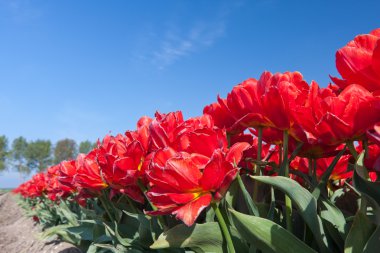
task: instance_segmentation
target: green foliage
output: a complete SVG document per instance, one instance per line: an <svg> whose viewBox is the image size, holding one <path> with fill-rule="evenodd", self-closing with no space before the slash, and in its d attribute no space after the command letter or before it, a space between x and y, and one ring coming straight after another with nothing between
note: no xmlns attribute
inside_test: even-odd
<svg viewBox="0 0 380 253"><path fill-rule="evenodd" d="M79 153L87 154L88 153L95 147L95 143L93 143L91 142L87 140L85 141L80 142L79 147Z"/></svg>
<svg viewBox="0 0 380 253"><path fill-rule="evenodd" d="M278 176L273 177L265 176L256 176L251 178L263 183L268 184L280 190L290 197L292 201L298 209L299 213L314 235L316 241L322 253L323 252L330 252L328 242L322 223L321 219L317 212L317 201L312 194L300 185L295 181L289 178Z"/></svg>
<svg viewBox="0 0 380 253"><path fill-rule="evenodd" d="M52 146L50 141L48 140L37 140L29 143L25 152L25 156L27 161L27 165L32 169L37 169L38 171L42 171L48 167L51 163L52 162L51 155L51 148Z"/></svg>
<svg viewBox="0 0 380 253"><path fill-rule="evenodd" d="M6 169L6 159L8 155L8 140L6 136L2 135L1 137L0 135L0 172Z"/></svg>
<svg viewBox="0 0 380 253"><path fill-rule="evenodd" d="M77 155L77 145L75 141L75 140L70 139L66 138L67 139L59 140L56 144L54 150L54 163L57 164L64 160L70 160L74 159Z"/></svg>
<svg viewBox="0 0 380 253"><path fill-rule="evenodd" d="M27 165L26 156L26 152L28 147L28 143L26 139L21 136L13 140L12 145L11 155L11 159L16 169L20 174L24 176L28 176L29 175L31 171L29 167Z"/></svg>
<svg viewBox="0 0 380 253"><path fill-rule="evenodd" d="M264 252L293 253L317 253L291 233L286 230L279 225L269 220L262 218L254 216L247 215L233 210L231 210L232 216L237 229L242 237L256 247Z"/></svg>

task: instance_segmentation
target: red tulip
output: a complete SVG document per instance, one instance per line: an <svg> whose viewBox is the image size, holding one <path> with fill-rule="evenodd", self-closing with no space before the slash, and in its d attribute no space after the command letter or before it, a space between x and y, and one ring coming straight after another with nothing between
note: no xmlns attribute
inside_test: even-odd
<svg viewBox="0 0 380 253"><path fill-rule="evenodd" d="M179 152L170 147L158 150L153 157L150 169L146 172L152 187L147 194L149 199L159 210L149 213L155 215L168 214L172 214L189 226L193 224L201 211L209 205L212 200L219 201L225 193L231 182L235 177L238 170L237 166L242 156L242 152L250 146L248 143L236 143L228 151L225 132L221 130L205 129L198 129L185 135L190 144L187 148L187 152Z"/></svg>
<svg viewBox="0 0 380 253"><path fill-rule="evenodd" d="M230 133L240 132L244 130L244 129L240 127L240 129L234 129L236 125L236 121L227 105L227 100L223 99L218 96L217 98L217 102L211 104L204 107L203 112L205 114L207 114L211 116L216 126L222 129L225 128Z"/></svg>
<svg viewBox="0 0 380 253"><path fill-rule="evenodd" d="M93 194L98 195L100 190L107 188L108 186L103 177L100 166L97 160L98 155L100 150L96 148L86 155L82 154L79 154L76 161L77 173L74 178L75 184L89 192Z"/></svg>
<svg viewBox="0 0 380 253"><path fill-rule="evenodd" d="M72 161L62 161L59 165L58 175L57 179L61 184L71 188L75 188L73 184L73 180L76 173L76 165L75 167L76 161L74 160L70 160Z"/></svg>
<svg viewBox="0 0 380 253"><path fill-rule="evenodd" d="M371 93L361 86L353 84L345 88L339 96L331 98L328 110L325 113L315 127L322 141L327 144L335 144L360 139L363 134L376 123L380 121L380 97L374 97ZM333 133L333 137L331 139L331 133Z"/></svg>
<svg viewBox="0 0 380 253"><path fill-rule="evenodd" d="M344 88L351 84L359 84L370 91L375 91L380 90L380 29L376 29L368 34L358 35L344 47L338 50L336 54L336 66L339 72L344 79L332 78L335 83L343 89Z"/></svg>
<svg viewBox="0 0 380 253"><path fill-rule="evenodd" d="M322 149L326 149L325 145L338 145L345 142L360 139L367 129L373 126L376 122L380 121L380 97L376 97L360 85L351 85L344 89L338 96L333 91L328 89L320 89L316 83L312 82L307 100L304 105L296 105L293 111L293 116L305 132L307 139L305 142L314 145L322 145Z"/></svg>
<svg viewBox="0 0 380 253"><path fill-rule="evenodd" d="M342 180L346 180L351 177L352 179L353 171L348 169L349 160L351 159L351 155L343 155L338 162L334 168L330 176L329 175L329 180L335 181ZM332 162L335 157L329 157L327 158L323 158L317 159L316 168L315 172L318 180L320 179ZM309 171L308 159L298 157L292 161L290 165L293 169L298 170L308 175ZM303 181L297 177L295 178L299 181Z"/></svg>
<svg viewBox="0 0 380 253"><path fill-rule="evenodd" d="M59 175L59 174L60 164L49 167L47 171L47 190L48 198L54 201L58 200L60 198L65 198L71 194L74 190L71 185L71 187L69 187L61 184L58 179Z"/></svg>
<svg viewBox="0 0 380 253"><path fill-rule="evenodd" d="M138 179L145 180L144 170L145 171L144 165L145 151L141 144L136 140L128 144L125 142L120 140L121 137L106 136L106 142L99 146L98 161L104 181L113 189L126 194L133 199L139 202L144 202L144 198L141 191L137 185ZM119 152L115 152L116 149Z"/></svg>
<svg viewBox="0 0 380 253"><path fill-rule="evenodd" d="M152 121L149 127L149 130L152 142L152 149L155 150L165 147L172 146L176 144L178 135L176 129L177 131L178 126L184 122L182 112L178 111L179 112L173 112L166 114L162 114L156 111L156 119Z"/></svg>

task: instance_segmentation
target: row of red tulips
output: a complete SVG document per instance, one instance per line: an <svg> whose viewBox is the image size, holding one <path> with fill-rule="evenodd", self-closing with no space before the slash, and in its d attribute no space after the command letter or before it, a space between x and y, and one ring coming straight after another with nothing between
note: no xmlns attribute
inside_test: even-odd
<svg viewBox="0 0 380 253"><path fill-rule="evenodd" d="M107 135L89 154L80 154L76 160L63 162L47 169L45 173L35 174L31 180L13 190L26 198L37 198L43 196L58 202L73 195L78 203L85 205L86 199L99 197L106 191L109 199L123 195L138 203L148 202L152 207L144 212L149 215L174 215L188 226L193 225L204 209L211 205L216 205L222 200L235 178L243 174L255 175L286 176L296 180L307 189L313 189L311 178L318 182L337 158L335 166L328 176L328 190L332 191L351 183L353 171L348 164L354 164L361 152L365 150L364 166L368 169L369 181L376 181L380 172L380 124L380 96L380 29L376 29L369 34L359 35L336 53L337 68L343 79L332 77L333 83L322 89L314 80L309 85L299 72L276 73L264 72L258 80L251 78L235 86L225 99L219 97L216 102L205 107L201 116L184 120L181 112L156 113L154 118L143 117L138 121L136 130L113 136ZM253 192L254 202L258 201L257 193Z"/></svg>

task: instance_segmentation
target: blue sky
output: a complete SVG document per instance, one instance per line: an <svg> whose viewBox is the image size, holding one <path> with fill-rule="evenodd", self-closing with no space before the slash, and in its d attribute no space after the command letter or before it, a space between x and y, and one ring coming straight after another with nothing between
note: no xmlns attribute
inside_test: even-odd
<svg viewBox="0 0 380 253"><path fill-rule="evenodd" d="M224 97L233 86L250 77L258 78L263 71L301 71L307 81L315 80L324 87L329 81L328 74L337 75L335 68L335 52L357 34L366 33L380 26L379 1L282 1L278 0L214 1L189 0L157 1L80 1L0 0L0 116L0 134L5 134L11 140L19 136L25 136L28 140L47 139L54 141L68 137L80 141L88 139L95 140L110 132L115 134L133 128L141 115L153 116L156 110L163 112L182 110L186 117L200 115L205 104L213 102L218 94ZM15 183L16 179L9 180L11 174L3 174L0 178L0 187Z"/></svg>

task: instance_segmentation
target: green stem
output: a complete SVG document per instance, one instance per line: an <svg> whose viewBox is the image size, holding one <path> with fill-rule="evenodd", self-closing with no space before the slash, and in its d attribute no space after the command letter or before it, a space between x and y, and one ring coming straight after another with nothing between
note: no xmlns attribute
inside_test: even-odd
<svg viewBox="0 0 380 253"><path fill-rule="evenodd" d="M147 190L143 183L139 180L138 181L138 185L140 189L143 193L145 197L150 205L153 211L156 211L157 210L156 206L152 204L149 200L149 197L148 199L146 192L147 194Z"/></svg>
<svg viewBox="0 0 380 253"><path fill-rule="evenodd" d="M368 140L367 138L366 138L365 137L362 141L362 145L365 151L365 158L368 158L369 156Z"/></svg>
<svg viewBox="0 0 380 253"><path fill-rule="evenodd" d="M347 141L347 147L348 147L350 152L353 156L356 161L358 157L358 154L355 148L353 141L349 141L348 143Z"/></svg>
<svg viewBox="0 0 380 253"><path fill-rule="evenodd" d="M150 202L149 198L147 196L147 190L143 183L142 184L141 180L138 180L137 183L140 189L143 193L146 199L154 212L155 210L156 212L157 208L154 204ZM157 218L161 226L165 231L166 228L166 224L162 216L158 215Z"/></svg>
<svg viewBox="0 0 380 253"><path fill-rule="evenodd" d="M285 167L284 171L284 175L285 177L289 177L289 173L288 154L288 149L289 135L287 130L286 129L283 133L283 162ZM292 204L291 200L288 195L285 195L285 210L286 226L288 231L291 232L292 232L292 218L291 220L292 214Z"/></svg>
<svg viewBox="0 0 380 253"><path fill-rule="evenodd" d="M285 166L284 175L285 177L289 177L289 172L288 155L288 149L289 135L287 130L286 129L283 133L283 162Z"/></svg>
<svg viewBox="0 0 380 253"><path fill-rule="evenodd" d="M223 235L226 240L229 253L235 253L235 251L230 233L223 217L217 204L216 203L212 203L211 205L214 210L218 220L219 225L222 231Z"/></svg>
<svg viewBox="0 0 380 253"><path fill-rule="evenodd" d="M99 196L99 199L109 218L111 222L115 222L113 221L115 220L109 209L109 207L107 201L108 201L106 195L105 191L102 191L102 195Z"/></svg>
<svg viewBox="0 0 380 253"><path fill-rule="evenodd" d="M258 129L258 138L257 155L257 161L260 162L261 162L262 156L262 141L263 129L264 128L260 127Z"/></svg>
<svg viewBox="0 0 380 253"><path fill-rule="evenodd" d="M313 160L312 158L308 158L308 174L310 178L312 177L313 173Z"/></svg>
<svg viewBox="0 0 380 253"><path fill-rule="evenodd" d="M262 159L262 137L263 129L262 127L258 127L258 138L257 153L257 157L255 165L255 175L259 175L261 174L261 170L260 163ZM253 196L253 200L256 202L258 202L259 184L258 180L254 182Z"/></svg>

